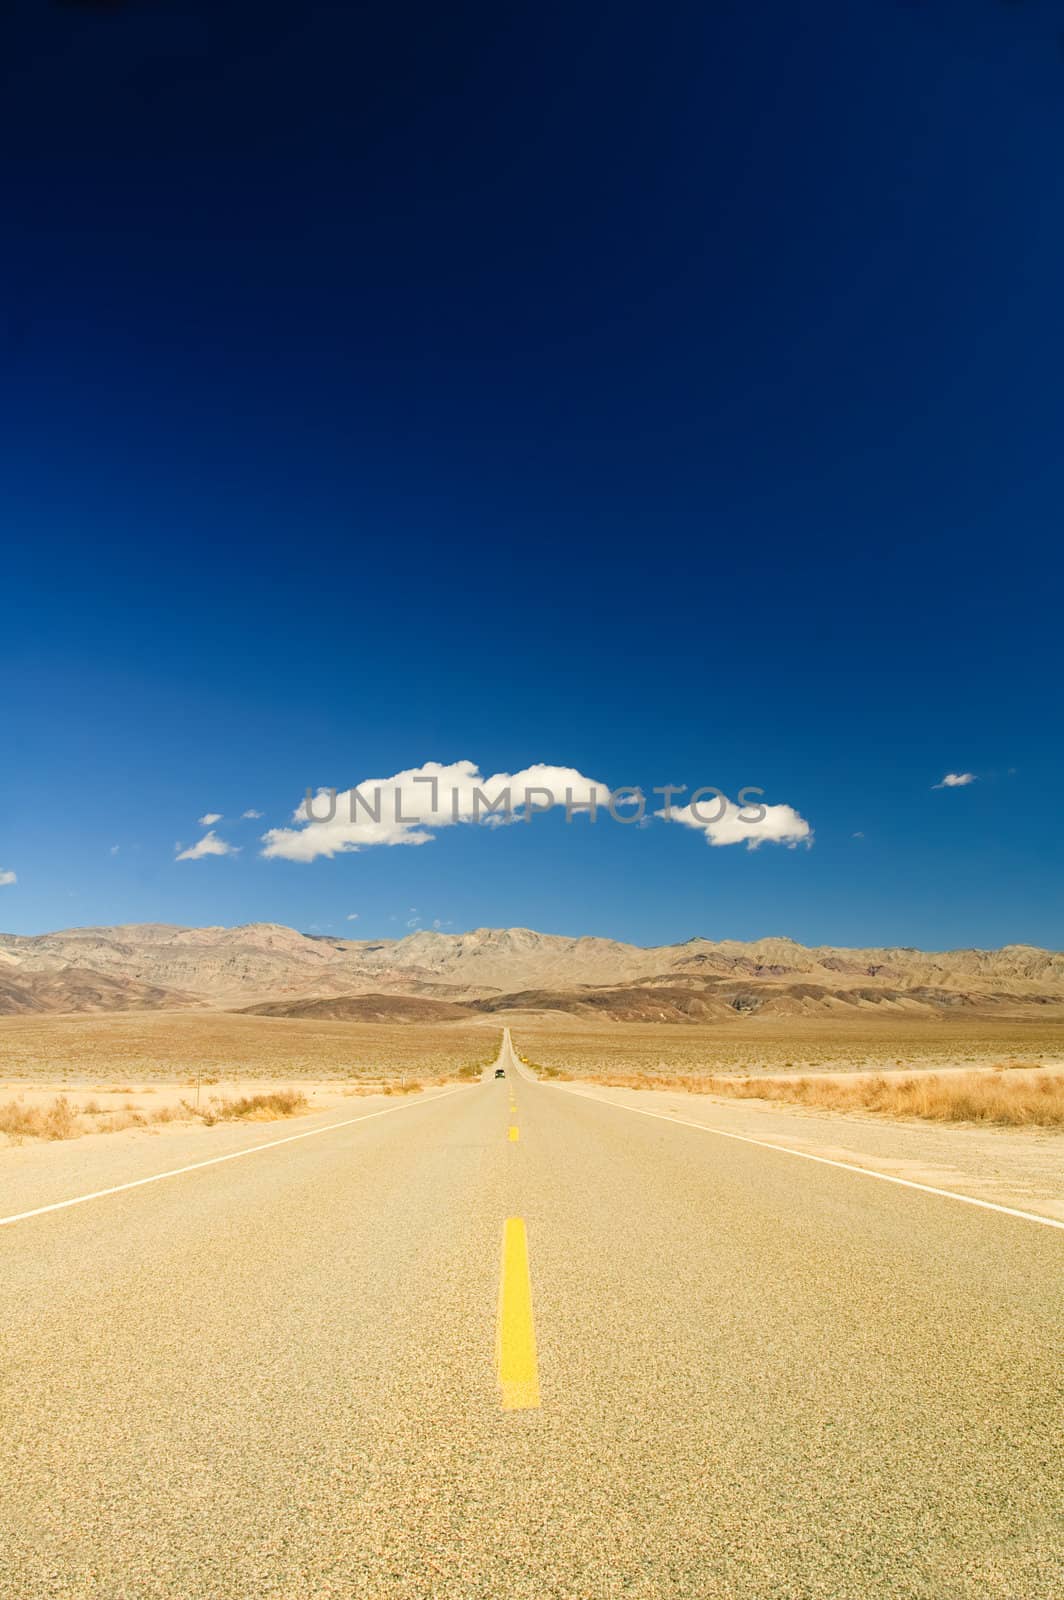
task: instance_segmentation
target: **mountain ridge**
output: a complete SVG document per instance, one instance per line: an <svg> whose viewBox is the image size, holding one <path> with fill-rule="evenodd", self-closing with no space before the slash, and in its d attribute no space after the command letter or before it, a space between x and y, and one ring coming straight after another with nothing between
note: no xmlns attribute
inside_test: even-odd
<svg viewBox="0 0 1064 1600"><path fill-rule="evenodd" d="M708 939L698 934L675 945L641 946L594 935L556 935L525 928L481 928L454 934L421 929L399 939L357 940L301 932L277 923L198 927L152 923L65 929L38 935L0 934L0 1015L34 1011L181 1008L250 1009L346 999L390 995L467 1006L472 1013L506 1009L507 1003L580 1014L674 1020L681 1016L725 1016L760 1010L837 1009L838 1005L942 1011L964 1005L996 1008L1064 1004L1064 953L1025 944L935 952L911 947L804 946L781 934L750 941Z"/></svg>

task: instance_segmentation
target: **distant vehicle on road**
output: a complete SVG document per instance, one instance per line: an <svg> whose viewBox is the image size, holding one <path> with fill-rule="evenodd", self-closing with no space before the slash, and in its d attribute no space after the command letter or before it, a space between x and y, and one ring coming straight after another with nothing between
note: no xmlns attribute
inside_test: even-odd
<svg viewBox="0 0 1064 1600"><path fill-rule="evenodd" d="M505 1077L505 1069L501 1068L496 1068L494 1075L496 1079L503 1078Z"/></svg>

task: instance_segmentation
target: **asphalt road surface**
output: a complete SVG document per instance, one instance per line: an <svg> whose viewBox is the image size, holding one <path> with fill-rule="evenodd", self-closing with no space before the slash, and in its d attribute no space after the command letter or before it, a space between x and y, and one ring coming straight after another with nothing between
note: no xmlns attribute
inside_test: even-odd
<svg viewBox="0 0 1064 1600"><path fill-rule="evenodd" d="M1061 1340L1064 1232L640 1115L527 1079L505 1042L505 1076L370 1116L300 1132L299 1123L187 1134L186 1164L221 1150L263 1148L146 1184L162 1146L146 1139L116 1160L111 1182L136 1185L0 1226L4 1313L0 1363L0 1592L6 1600L179 1597L548 1600L876 1597L892 1600L1048 1600L1063 1593ZM79 1195L54 1166L41 1204Z"/></svg>

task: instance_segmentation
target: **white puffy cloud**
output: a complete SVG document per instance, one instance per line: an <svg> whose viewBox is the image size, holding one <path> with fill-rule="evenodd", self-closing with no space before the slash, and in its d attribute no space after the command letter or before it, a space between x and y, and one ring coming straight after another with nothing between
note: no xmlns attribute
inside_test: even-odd
<svg viewBox="0 0 1064 1600"><path fill-rule="evenodd" d="M0 869L0 886L8 886L17 883L17 874L13 870L5 869Z"/></svg>
<svg viewBox="0 0 1064 1600"><path fill-rule="evenodd" d="M241 814L241 820L254 820L261 819L263 813L259 810L250 807Z"/></svg>
<svg viewBox="0 0 1064 1600"><path fill-rule="evenodd" d="M813 835L809 824L792 806L751 803L741 807L726 797L712 793L684 807L661 810L657 815L701 832L710 846L745 844L751 851L766 842L782 843L794 849L800 842L811 846Z"/></svg>
<svg viewBox="0 0 1064 1600"><path fill-rule="evenodd" d="M500 824L561 807L571 815L610 805L611 788L573 768L534 764L516 773L498 773L485 777L473 761L449 763L428 762L386 778L361 780L353 789L336 793L323 789L295 809L289 827L270 829L262 837L264 857L306 862L381 845L422 845L432 841L440 829L462 823ZM655 814L701 832L709 845L744 844L752 850L766 842L810 845L813 838L811 826L789 805L740 804L712 794L679 809L674 805ZM640 804L637 798L619 791L613 808Z"/></svg>
<svg viewBox="0 0 1064 1600"><path fill-rule="evenodd" d="M263 856L305 862L378 845L422 845L431 841L439 829L457 824L505 817L505 798L518 816L563 806L573 813L585 811L594 803L605 806L611 793L608 785L589 779L576 769L535 764L514 774L497 773L485 778L473 761L461 761L450 764L430 762L385 778L363 780L352 789L335 795L322 788L308 809L305 800L292 815L293 827L268 830L263 836Z"/></svg>
<svg viewBox="0 0 1064 1600"><path fill-rule="evenodd" d="M222 814L209 812L198 818L198 825L206 827L211 827L222 819Z"/></svg>
<svg viewBox="0 0 1064 1600"><path fill-rule="evenodd" d="M346 920L351 921L359 920L359 913L351 913L347 915Z"/></svg>
<svg viewBox="0 0 1064 1600"><path fill-rule="evenodd" d="M193 845L186 849L180 850L176 857L176 861L194 860L210 856L224 856L239 853L240 847L234 846L218 837L211 829Z"/></svg>
<svg viewBox="0 0 1064 1600"><path fill-rule="evenodd" d="M941 781L932 786L935 789L951 788L965 786L977 781L976 775L970 772L956 773L950 772L945 775Z"/></svg>

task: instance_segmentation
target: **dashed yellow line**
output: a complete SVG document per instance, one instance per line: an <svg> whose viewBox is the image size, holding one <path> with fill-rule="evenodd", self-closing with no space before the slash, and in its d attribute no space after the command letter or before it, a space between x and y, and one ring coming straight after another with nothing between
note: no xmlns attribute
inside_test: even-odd
<svg viewBox="0 0 1064 1600"><path fill-rule="evenodd" d="M506 1410L539 1408L540 1399L526 1228L523 1218L510 1217L504 1222L497 1338L497 1366L502 1408Z"/></svg>
<svg viewBox="0 0 1064 1600"><path fill-rule="evenodd" d="M519 1131L517 1126L511 1125L508 1130L508 1137L510 1142L517 1142L519 1137Z"/></svg>

